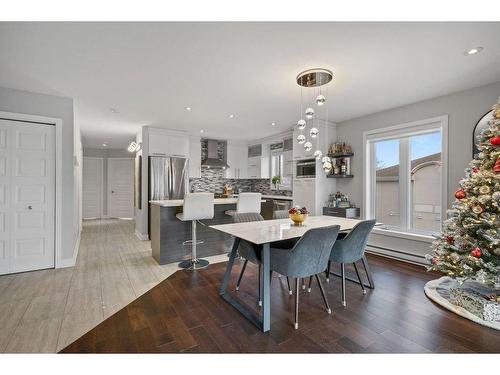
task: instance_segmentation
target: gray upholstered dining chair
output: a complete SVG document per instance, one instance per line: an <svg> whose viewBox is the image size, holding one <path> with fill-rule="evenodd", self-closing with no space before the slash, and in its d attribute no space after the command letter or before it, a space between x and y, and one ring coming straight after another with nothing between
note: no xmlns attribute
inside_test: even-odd
<svg viewBox="0 0 500 375"><path fill-rule="evenodd" d="M238 278L236 286L236 291L238 291L244 273L249 260L253 264L258 265L258 297L258 303L260 307L262 304L261 294L262 288L261 282L262 280L261 255L262 245L256 245L241 239L238 249L238 252L243 259L245 259ZM233 222L238 223L257 221L262 221L265 219L258 213L235 213L233 216ZM278 243L273 243L273 247L275 245L282 248L286 248L287 244L282 244ZM289 294L292 294L288 277L287 282Z"/></svg>
<svg viewBox="0 0 500 375"><path fill-rule="evenodd" d="M299 279L315 276L319 286L328 314L331 314L331 310L318 274L323 273L326 268L330 256L331 250L336 240L340 227L337 225L320 228L309 229L296 243L292 249L283 249L271 247L271 270L279 273L282 275L295 278L295 316L294 327L298 330L299 284Z"/></svg>
<svg viewBox="0 0 500 375"><path fill-rule="evenodd" d="M355 262L362 260L368 279L372 280L367 264L365 253L368 237L376 222L376 220L366 220L359 223L346 235L342 239L338 239L333 246L326 271L326 275L327 281L329 281L331 262L340 263L342 283L342 305L346 306L345 277L345 264L352 263L362 289L364 295L366 294L366 290Z"/></svg>

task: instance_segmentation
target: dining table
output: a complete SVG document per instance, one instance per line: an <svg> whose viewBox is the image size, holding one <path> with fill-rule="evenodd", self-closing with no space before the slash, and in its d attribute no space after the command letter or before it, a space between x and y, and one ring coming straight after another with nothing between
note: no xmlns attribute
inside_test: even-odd
<svg viewBox="0 0 500 375"><path fill-rule="evenodd" d="M240 312L245 317L264 332L268 332L271 327L270 281L271 277L270 268L270 253L272 250L272 243L283 240L300 238L310 229L330 226L339 224L341 232L347 232L353 229L361 220L351 219L329 216L309 216L305 222L300 225L296 225L289 219L280 219L216 225L211 226L212 229L220 231L233 236L234 240L225 272L219 292L220 296ZM246 306L227 291L229 281L241 239L257 245L262 245L261 259L262 273L262 301L261 314L257 314Z"/></svg>

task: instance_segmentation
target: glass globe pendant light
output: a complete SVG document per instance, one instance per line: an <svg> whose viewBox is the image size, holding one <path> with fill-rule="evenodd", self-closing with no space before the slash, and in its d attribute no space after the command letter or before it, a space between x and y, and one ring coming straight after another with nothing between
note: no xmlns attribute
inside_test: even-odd
<svg viewBox="0 0 500 375"><path fill-rule="evenodd" d="M318 136L319 130L315 127L314 127L310 129L309 134L311 138L316 138Z"/></svg>
<svg viewBox="0 0 500 375"><path fill-rule="evenodd" d="M319 94L316 98L316 103L318 106L322 106L324 105L326 101L326 97L322 94Z"/></svg>
<svg viewBox="0 0 500 375"><path fill-rule="evenodd" d="M306 140L305 136L302 134L301 134L297 136L297 140L299 144L304 144L304 143Z"/></svg>
<svg viewBox="0 0 500 375"><path fill-rule="evenodd" d="M314 117L315 112L313 108L309 107L305 110L305 115L306 119L310 120L311 119Z"/></svg>
<svg viewBox="0 0 500 375"><path fill-rule="evenodd" d="M314 155L315 159L317 160L321 159L322 156L322 152L320 150L316 150L313 155Z"/></svg>
<svg viewBox="0 0 500 375"><path fill-rule="evenodd" d="M306 151L310 151L312 148L312 143L308 141L305 144L304 142L304 147Z"/></svg>
<svg viewBox="0 0 500 375"><path fill-rule="evenodd" d="M304 119L300 119L297 123L297 126L299 130L304 130L306 126L306 121Z"/></svg>

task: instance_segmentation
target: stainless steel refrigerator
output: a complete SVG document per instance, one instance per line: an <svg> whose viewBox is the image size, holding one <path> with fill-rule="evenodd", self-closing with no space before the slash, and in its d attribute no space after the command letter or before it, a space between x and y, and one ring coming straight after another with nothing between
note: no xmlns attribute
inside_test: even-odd
<svg viewBox="0 0 500 375"><path fill-rule="evenodd" d="M149 200L183 199L185 194L188 190L189 177L188 174L188 163L187 158L157 156L149 156Z"/></svg>

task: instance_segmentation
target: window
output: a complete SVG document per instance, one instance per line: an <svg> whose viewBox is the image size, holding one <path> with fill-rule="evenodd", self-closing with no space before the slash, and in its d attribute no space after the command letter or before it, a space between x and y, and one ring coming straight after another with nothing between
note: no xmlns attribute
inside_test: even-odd
<svg viewBox="0 0 500 375"><path fill-rule="evenodd" d="M383 229L427 235L440 231L443 211L442 207L446 202L446 172L443 166L443 157L446 147L447 117L442 117L374 131L365 133L366 170L365 197L366 217L375 218L383 224Z"/></svg>
<svg viewBox="0 0 500 375"><path fill-rule="evenodd" d="M282 150L271 150L271 156L270 160L271 164L271 189L274 190L280 189L283 190L289 190L291 187L291 169L289 172L286 168L290 169L291 165L284 155L291 154L291 151L285 152ZM274 176L278 176L280 179L280 183L275 185L272 181ZM287 158L291 160L291 157Z"/></svg>

